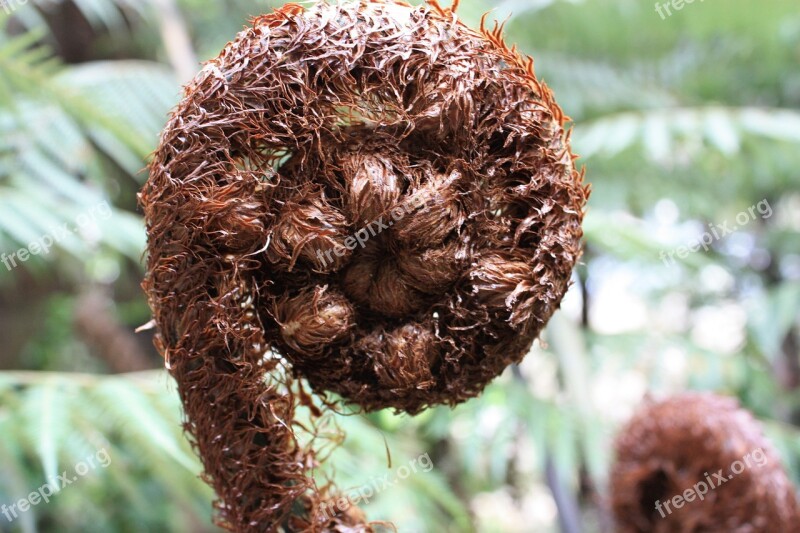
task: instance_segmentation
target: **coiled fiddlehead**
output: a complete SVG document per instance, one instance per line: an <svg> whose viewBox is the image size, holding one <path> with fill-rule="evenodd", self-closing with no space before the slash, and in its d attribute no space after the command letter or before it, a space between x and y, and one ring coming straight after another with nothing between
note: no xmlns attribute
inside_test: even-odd
<svg viewBox="0 0 800 533"><path fill-rule="evenodd" d="M619 436L616 445L618 459L611 472L612 505L619 533L724 532L767 533L777 531L800 532L800 511L794 489L780 463L779 457L750 413L740 408L735 399L706 393L684 393L659 402L649 402L640 409Z"/></svg>
<svg viewBox="0 0 800 533"><path fill-rule="evenodd" d="M204 463L206 480L217 490L218 523L236 531L368 529L356 512L327 519L319 509L329 492L306 474L315 464L313 449L295 436L295 410L302 400L291 378L304 378L318 394L333 392L366 411L389 407L413 414L435 404L454 405L480 393L487 383L525 355L564 295L580 252L581 224L588 190L574 164L562 113L548 88L534 77L533 62L503 45L500 29L475 31L460 23L451 9L389 2L362 2L308 7L291 4L257 19L197 74L165 128L141 197L148 231L148 269L144 284L158 329L157 344L177 382L186 413L186 426Z"/></svg>

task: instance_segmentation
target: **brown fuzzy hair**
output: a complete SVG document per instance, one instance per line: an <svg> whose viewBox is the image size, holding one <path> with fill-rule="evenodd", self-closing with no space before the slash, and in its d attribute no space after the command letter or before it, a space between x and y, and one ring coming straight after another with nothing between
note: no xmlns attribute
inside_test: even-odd
<svg viewBox="0 0 800 533"><path fill-rule="evenodd" d="M325 517L320 509L328 491L307 474L316 464L313 449L296 439L295 408L304 400L293 378L304 378L323 399L331 391L364 410L387 408L414 414L434 404L454 405L476 395L510 364L521 360L561 301L580 253L581 226L588 190L575 166L562 114L549 89L535 78L532 60L505 46L500 29L473 31L436 3L416 8L401 2L365 1L339 4L288 5L257 19L197 74L165 128L141 196L148 232L148 265L144 284L158 329L157 344L177 382L186 413L186 425L218 496L218 523L232 530L346 530L369 527L354 513Z"/></svg>
<svg viewBox="0 0 800 533"><path fill-rule="evenodd" d="M618 533L669 533L732 532L747 533L800 532L800 513L794 489L780 463L779 457L750 413L740 408L736 399L705 393L686 393L658 402L650 401L640 409L619 436L616 443L617 460L611 471L612 505ZM664 505L675 497L684 495L687 489L696 491L690 500Z"/></svg>

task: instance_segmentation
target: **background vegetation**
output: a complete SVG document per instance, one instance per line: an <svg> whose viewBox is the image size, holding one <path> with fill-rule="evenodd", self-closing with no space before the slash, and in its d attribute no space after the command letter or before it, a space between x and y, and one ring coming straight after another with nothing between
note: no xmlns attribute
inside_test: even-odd
<svg viewBox="0 0 800 533"><path fill-rule="evenodd" d="M380 493L365 509L371 518L395 521L400 532L490 532L609 531L607 480L614 434L646 393L659 396L690 388L735 395L761 419L800 486L800 64L800 12L793 0L736 0L696 2L662 19L650 0L507 0L492 4L483 0L462 0L460 15L474 26L484 11L507 23L508 39L536 58L536 67L574 122L574 142L594 189L586 222L587 251L561 310L521 367L510 369L479 398L454 409L436 408L414 418L386 413L336 418L349 437L333 455L327 472L343 487L357 487L389 473L387 447L396 467L428 452L436 468L413 475ZM12 254L106 200L112 215L68 234L47 254L36 255L12 270L0 263L0 503L12 503L104 446L112 465L95 471L10 524L0 514L0 531L216 531L210 524L210 490L198 479L199 464L181 433L178 397L146 332L136 335L132 330L150 320L140 288L144 231L135 195L147 176L143 169L169 111L200 60L212 58L251 16L270 10L274 2L251 0L11 0L8 9L0 8L0 253ZM773 215L755 218L697 253L665 262L661 254L692 243L712 224L722 224L765 200Z"/></svg>

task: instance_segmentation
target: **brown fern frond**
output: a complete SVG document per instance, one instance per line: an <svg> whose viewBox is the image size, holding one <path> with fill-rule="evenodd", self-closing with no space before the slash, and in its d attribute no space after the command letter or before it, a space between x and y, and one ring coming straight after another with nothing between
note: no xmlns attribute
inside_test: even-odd
<svg viewBox="0 0 800 533"><path fill-rule="evenodd" d="M533 76L532 61L504 45L500 31L477 32L458 22L454 9L375 0L331 5L322 2L306 9L293 3L257 19L196 76L165 129L141 197L148 230L148 271L144 286L158 326L158 342L182 395L187 421L209 481L217 491L220 524L236 531L290 530L337 531L368 527L356 513L325 517L321 507L329 493L306 475L316 462L312 447L299 443L294 409L304 401L292 379L303 378L320 394L333 392L365 410L388 408L413 414L436 404L454 405L477 395L510 364L521 360L561 301L580 253L581 225L587 193L563 128L565 118L548 88Z"/></svg>

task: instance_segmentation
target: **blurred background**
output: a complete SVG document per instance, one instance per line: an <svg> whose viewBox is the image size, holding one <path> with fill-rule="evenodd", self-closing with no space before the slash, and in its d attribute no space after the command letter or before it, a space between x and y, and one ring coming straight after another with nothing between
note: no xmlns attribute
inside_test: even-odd
<svg viewBox="0 0 800 533"><path fill-rule="evenodd" d="M393 521L400 532L611 532L607 485L614 435L646 394L658 397L682 390L708 390L735 396L761 419L796 484L800 487L800 10L794 0L713 0L675 5L665 0L463 0L458 14L473 26L492 8L490 19L506 20L507 39L535 57L536 69L574 122L573 145L594 188L585 222L586 251L562 308L522 365L510 369L478 398L454 409L436 408L414 418L384 413L336 418L347 438L325 467L344 489L363 486L390 473L398 482L380 491L365 508L370 519ZM184 83L253 17L279 4L262 0L0 0L0 285L0 505L16 502L51 479L106 449L109 466L95 465L69 487L11 520L0 514L0 531L173 532L217 531L211 524L211 492L198 477L201 468L183 434L177 393L151 343L151 331L133 332L151 318L140 286L145 235L135 195L148 176L144 167ZM398 468L427 453L434 467L397 478Z"/></svg>

